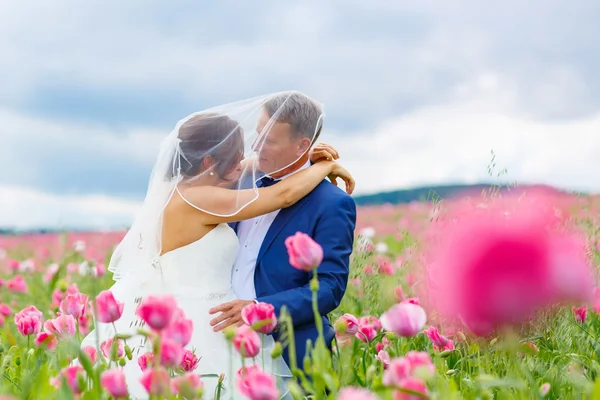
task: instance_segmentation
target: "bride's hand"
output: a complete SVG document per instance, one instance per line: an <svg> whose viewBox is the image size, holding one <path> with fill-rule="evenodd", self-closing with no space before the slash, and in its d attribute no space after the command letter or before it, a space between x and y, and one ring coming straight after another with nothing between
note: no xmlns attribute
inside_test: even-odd
<svg viewBox="0 0 600 400"><path fill-rule="evenodd" d="M348 171L343 167L339 164L333 161L332 166L332 172L328 176L331 182L337 186L337 178L341 179L345 182L346 190L347 194L352 194L355 186L355 182L352 176L349 171Z"/></svg>
<svg viewBox="0 0 600 400"><path fill-rule="evenodd" d="M322 142L321 142L312 147L309 153L311 163L314 164L321 161L330 161L337 160L339 157L337 150L332 146Z"/></svg>

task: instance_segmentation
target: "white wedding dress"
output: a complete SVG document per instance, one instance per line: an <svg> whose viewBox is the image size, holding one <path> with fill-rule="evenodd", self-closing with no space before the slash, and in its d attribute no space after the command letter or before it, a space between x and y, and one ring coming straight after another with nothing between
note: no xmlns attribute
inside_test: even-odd
<svg viewBox="0 0 600 400"><path fill-rule="evenodd" d="M118 333L135 333L140 325L139 318L134 314L140 298L151 295L172 295L188 319L192 319L194 328L191 342L186 348L193 350L200 360L194 374L225 374L224 388L221 393L221 399L233 399L244 398L237 390L235 374L242 365L240 356L226 340L222 332L214 332L208 322L216 315L209 315L209 309L217 305L236 299L231 287L231 273L238 251L238 239L234 231L226 224L220 224L199 240L164 254L158 258L148 276L123 277L110 289L117 300L125 302L122 318L115 323ZM133 359L124 367L131 398L144 399L149 398L139 380L143 373L137 363L137 358L151 349L138 336L127 340L127 344L133 349ZM269 353L274 343L272 336L263 335L264 351L254 359L246 359L244 364L249 365L254 361L268 372L276 376L281 394L285 394L283 380L291 376L290 370L282 358L272 360ZM204 399L213 399L218 379L214 377L202 377L205 388ZM114 336L115 332L112 324L101 324L97 327L101 342ZM96 331L91 331L84 340L81 347L91 345L96 347Z"/></svg>

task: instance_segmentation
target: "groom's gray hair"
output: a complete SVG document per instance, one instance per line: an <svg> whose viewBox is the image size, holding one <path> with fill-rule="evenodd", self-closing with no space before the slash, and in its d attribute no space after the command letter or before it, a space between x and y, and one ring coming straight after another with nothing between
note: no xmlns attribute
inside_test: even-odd
<svg viewBox="0 0 600 400"><path fill-rule="evenodd" d="M294 134L298 134L311 139L313 144L320 135L323 123L323 113L322 106L317 102L308 96L300 92L294 91L275 94L265 102L264 106L270 118L276 115L276 121L289 124Z"/></svg>

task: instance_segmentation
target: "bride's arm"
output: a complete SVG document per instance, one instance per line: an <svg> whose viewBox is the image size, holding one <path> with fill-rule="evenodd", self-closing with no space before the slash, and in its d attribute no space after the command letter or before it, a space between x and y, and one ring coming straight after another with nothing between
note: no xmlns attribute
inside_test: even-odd
<svg viewBox="0 0 600 400"><path fill-rule="evenodd" d="M212 186L205 186L191 187L181 191L181 195L187 203L202 213L202 218L206 225L245 220L277 210L291 206L309 193L324 179L329 176L333 180L338 177L344 180L346 185L346 190L350 195L354 188L354 181L349 172L336 162L323 161L295 174L272 186L258 189L258 196L254 189L238 190L233 190ZM243 208L238 211L239 204L248 204ZM227 216L216 216L211 213L222 215Z"/></svg>
<svg viewBox="0 0 600 400"><path fill-rule="evenodd" d="M309 152L309 157L311 164L315 164L318 162L326 160L328 161L335 160L339 159L339 154L336 149L332 146L325 143L321 142L314 145ZM252 167L252 165L258 158L256 154L251 155L253 156L246 158L241 161L242 166L242 170Z"/></svg>

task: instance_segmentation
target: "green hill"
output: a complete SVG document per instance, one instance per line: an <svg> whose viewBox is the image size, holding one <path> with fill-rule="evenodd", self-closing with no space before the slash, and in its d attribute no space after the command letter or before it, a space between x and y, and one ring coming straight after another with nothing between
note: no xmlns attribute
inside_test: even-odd
<svg viewBox="0 0 600 400"><path fill-rule="evenodd" d="M493 186L495 190L505 191L510 189L506 186L501 187L486 183L467 185L450 185L426 186L365 195L354 196L354 200L358 206L370 205L395 204L409 203L413 201L431 201L449 198L461 193L468 191L476 193L480 193L484 190L490 190ZM530 187L534 187L534 185L520 185L519 188Z"/></svg>

